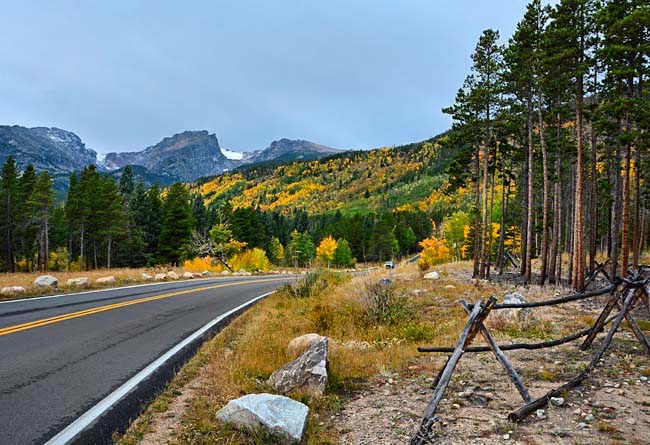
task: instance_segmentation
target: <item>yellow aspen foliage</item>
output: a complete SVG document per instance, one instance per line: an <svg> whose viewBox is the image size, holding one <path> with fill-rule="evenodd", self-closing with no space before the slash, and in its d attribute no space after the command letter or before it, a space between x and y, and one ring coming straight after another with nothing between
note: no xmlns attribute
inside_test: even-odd
<svg viewBox="0 0 650 445"><path fill-rule="evenodd" d="M332 236L328 236L323 239L318 247L316 252L318 257L323 263L328 265L333 260L335 252L338 246L337 242Z"/></svg>
<svg viewBox="0 0 650 445"><path fill-rule="evenodd" d="M418 264L421 269L425 270L434 265L435 265L451 261L452 257L451 249L445 244L444 240L439 239L434 236L430 238L425 239L418 244L423 248Z"/></svg>

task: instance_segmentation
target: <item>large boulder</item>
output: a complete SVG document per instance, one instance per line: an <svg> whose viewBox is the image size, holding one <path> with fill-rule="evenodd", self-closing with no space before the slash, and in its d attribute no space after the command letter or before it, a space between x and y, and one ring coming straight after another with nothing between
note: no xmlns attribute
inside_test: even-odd
<svg viewBox="0 0 650 445"><path fill-rule="evenodd" d="M34 284L35 286L40 287L57 287L58 285L58 279L50 275L42 275L44 276L39 276L35 279Z"/></svg>
<svg viewBox="0 0 650 445"><path fill-rule="evenodd" d="M0 291L0 295L8 296L24 294L25 292L25 288L21 286L10 286L8 287L3 287Z"/></svg>
<svg viewBox="0 0 650 445"><path fill-rule="evenodd" d="M328 338L323 339L311 345L301 356L277 370L268 378L267 383L274 387L278 392L283 393L297 392L316 396L323 395L327 386L328 380L327 365L328 367Z"/></svg>
<svg viewBox="0 0 650 445"><path fill-rule="evenodd" d="M169 271L167 274L168 277L174 280L178 280L180 277L177 273L173 271Z"/></svg>
<svg viewBox="0 0 650 445"><path fill-rule="evenodd" d="M163 281L167 279L167 275L163 273L156 273L154 279L157 281Z"/></svg>
<svg viewBox="0 0 650 445"><path fill-rule="evenodd" d="M142 273L142 280L147 281L152 281L154 278L155 277L151 275L146 273Z"/></svg>
<svg viewBox="0 0 650 445"><path fill-rule="evenodd" d="M216 417L219 421L230 424L241 429L253 430L262 427L266 429L273 434L294 441L300 441L304 434L307 422L308 407L302 403L293 400L287 397L263 393L264 394L251 394L231 401L223 408L217 412Z"/></svg>
<svg viewBox="0 0 650 445"><path fill-rule="evenodd" d="M74 278L68 279L66 283L68 287L69 286L74 286L79 287L86 286L90 284L90 281L88 277L80 277L78 278Z"/></svg>
<svg viewBox="0 0 650 445"><path fill-rule="evenodd" d="M105 276L107 277L102 277L97 279L96 282L98 284L108 285L109 284L115 284L116 282L116 280L114 276Z"/></svg>
<svg viewBox="0 0 650 445"><path fill-rule="evenodd" d="M426 274L425 274L423 278L427 280L439 280L440 278L440 276L439 272L435 271L433 271Z"/></svg>
<svg viewBox="0 0 650 445"><path fill-rule="evenodd" d="M194 273L190 272L184 272L182 276L183 279L193 279L194 277Z"/></svg>
<svg viewBox="0 0 650 445"><path fill-rule="evenodd" d="M519 327L520 328L527 328L535 324L538 320L531 308L513 308L511 309L504 309L492 312L491 317L496 323L505 324L511 324ZM503 302L505 304L522 304L528 302L520 292L514 292L509 294L504 295Z"/></svg>
<svg viewBox="0 0 650 445"><path fill-rule="evenodd" d="M310 333L295 338L290 341L287 347L287 352L290 357L296 357L307 349L313 344L322 340L326 338L325 337L315 333Z"/></svg>

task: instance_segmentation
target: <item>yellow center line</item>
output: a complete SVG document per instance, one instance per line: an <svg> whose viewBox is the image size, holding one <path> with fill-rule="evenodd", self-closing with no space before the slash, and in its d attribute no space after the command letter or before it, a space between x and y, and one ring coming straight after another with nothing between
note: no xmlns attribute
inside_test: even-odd
<svg viewBox="0 0 650 445"><path fill-rule="evenodd" d="M129 306L157 300L164 299L181 295L232 286L256 283L287 280L283 278L278 279L265 279L231 283L208 286L186 290L145 297L120 303L116 303L61 315L6 327L0 329L0 336L6 335L51 324L86 316L111 310Z"/></svg>

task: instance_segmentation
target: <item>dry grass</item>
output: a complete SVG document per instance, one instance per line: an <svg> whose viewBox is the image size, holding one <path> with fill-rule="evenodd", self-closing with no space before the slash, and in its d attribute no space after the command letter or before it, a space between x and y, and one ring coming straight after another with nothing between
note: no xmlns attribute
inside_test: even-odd
<svg viewBox="0 0 650 445"><path fill-rule="evenodd" d="M149 268L133 269L129 268L109 269L103 269L81 272L76 272L62 271L58 272L30 273L6 273L0 274L0 288L16 286L21 286L25 288L25 294L9 295L0 295L0 300L4 300L34 296L48 295L84 290L96 289L106 287L116 287L144 282L142 275L143 272L153 275L156 273L165 273L173 269L177 274L182 275L183 270L178 268L159 268ZM47 274L56 277L59 281L59 286L56 288L39 288L34 285L34 281L38 276ZM86 277L90 278L90 284L82 287L78 286L70 286L66 285L67 279ZM116 280L116 284L108 285L97 284L96 279L109 276L114 276Z"/></svg>
<svg viewBox="0 0 650 445"><path fill-rule="evenodd" d="M389 375L393 372L407 372L418 355L417 346L429 343L453 345L467 318L457 301L461 298L473 299L501 292L497 285L485 284L477 285L468 280L460 280L454 275L461 270L467 270L461 265L438 266L442 279L426 282L415 264L391 271L377 270L352 278L327 272L320 278L327 286L318 294L303 298L292 297L296 292L281 291L261 302L236 320L203 348L186 369L196 374L197 362L206 364L199 373L202 384L186 411L181 427L175 432L174 444L262 444L277 442L261 433L245 434L215 422L215 412L232 399L246 394L273 391L264 382L272 372L292 359L286 353L287 344L294 337L313 332L328 336L331 340L329 389L325 397L315 398L299 395L293 395L310 406L310 418L305 444L338 443L334 428L329 428L328 419L339 410L344 398L377 375ZM408 294L409 314L388 324L373 323L367 316L368 288L382 278L391 278L395 292ZM146 433L153 408L149 407L121 440L120 444L135 444ZM181 386L179 382L188 380L187 371L183 370L161 397L166 400ZM159 400L152 407L162 406Z"/></svg>

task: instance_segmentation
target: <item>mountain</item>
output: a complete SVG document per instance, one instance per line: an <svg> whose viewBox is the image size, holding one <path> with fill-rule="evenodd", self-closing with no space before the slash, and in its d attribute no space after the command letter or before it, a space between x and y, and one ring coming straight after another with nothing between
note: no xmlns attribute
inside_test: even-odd
<svg viewBox="0 0 650 445"><path fill-rule="evenodd" d="M425 141L397 147L388 147L365 151L340 152L317 160L292 162L279 165L273 161L265 163L248 165L212 178L204 178L192 184L192 190L202 194L207 202L217 205L228 201L233 207L251 207L291 214L297 209L304 210L311 214L320 214L340 211L344 214L365 213L370 211L401 210L422 210L445 213L472 205L467 200L469 195L464 189L447 195L446 190L450 183L445 172L453 159L453 151L444 134Z"/></svg>
<svg viewBox="0 0 650 445"><path fill-rule="evenodd" d="M182 181L193 181L202 177L213 176L245 165L268 162L282 163L297 160L313 160L341 152L335 149L304 140L281 139L277 141L273 141L269 147L251 152L238 152L220 148L216 135L203 131L187 131L164 139L157 144L138 152L108 153L102 164L109 170L121 169L127 165L136 165L144 167L152 175L158 175L164 178L177 178Z"/></svg>
<svg viewBox="0 0 650 445"><path fill-rule="evenodd" d="M244 163L248 164L272 161L277 162L288 162L298 160L313 160L322 158L333 154L340 153L340 150L335 149L304 140L292 140L284 138L272 142L270 146L262 150L255 151L245 155L243 159Z"/></svg>
<svg viewBox="0 0 650 445"><path fill-rule="evenodd" d="M216 135L204 131L187 131L165 138L155 145L148 147L142 151L136 152L108 153L103 162L104 166L110 170L122 168L128 165L137 165L145 167L148 171L156 175L162 175L179 178L184 181L191 181L204 176L218 174L237 166L237 162L227 158L221 151Z"/></svg>
<svg viewBox="0 0 650 445"><path fill-rule="evenodd" d="M47 170L54 176L64 173L69 173L80 170L87 165L97 163L97 155L95 151L86 147L80 138L74 133L56 128L37 127L33 128L28 128L20 126L0 126L0 163L4 164L9 156L13 157L21 169L32 163L37 170Z"/></svg>
<svg viewBox="0 0 650 445"><path fill-rule="evenodd" d="M74 171L80 171L89 164L95 164L102 170L110 171L115 178L119 177L123 168L128 165L134 166L134 175L143 179L148 184L155 182L163 186L179 181L190 182L202 177L212 176L247 165L273 162L277 164L299 160L313 160L341 152L335 149L304 140L281 139L273 142L266 149L249 152L239 152L222 149L219 145L216 135L204 131L187 131L165 138L157 144L148 147L141 151L112 153L107 154L104 160L98 163L96 151L87 148L77 134L56 128L9 126L0 126L0 162L4 163L9 156L13 156L21 169L32 163L38 171L47 170L56 178L57 188L64 191L68 175Z"/></svg>

